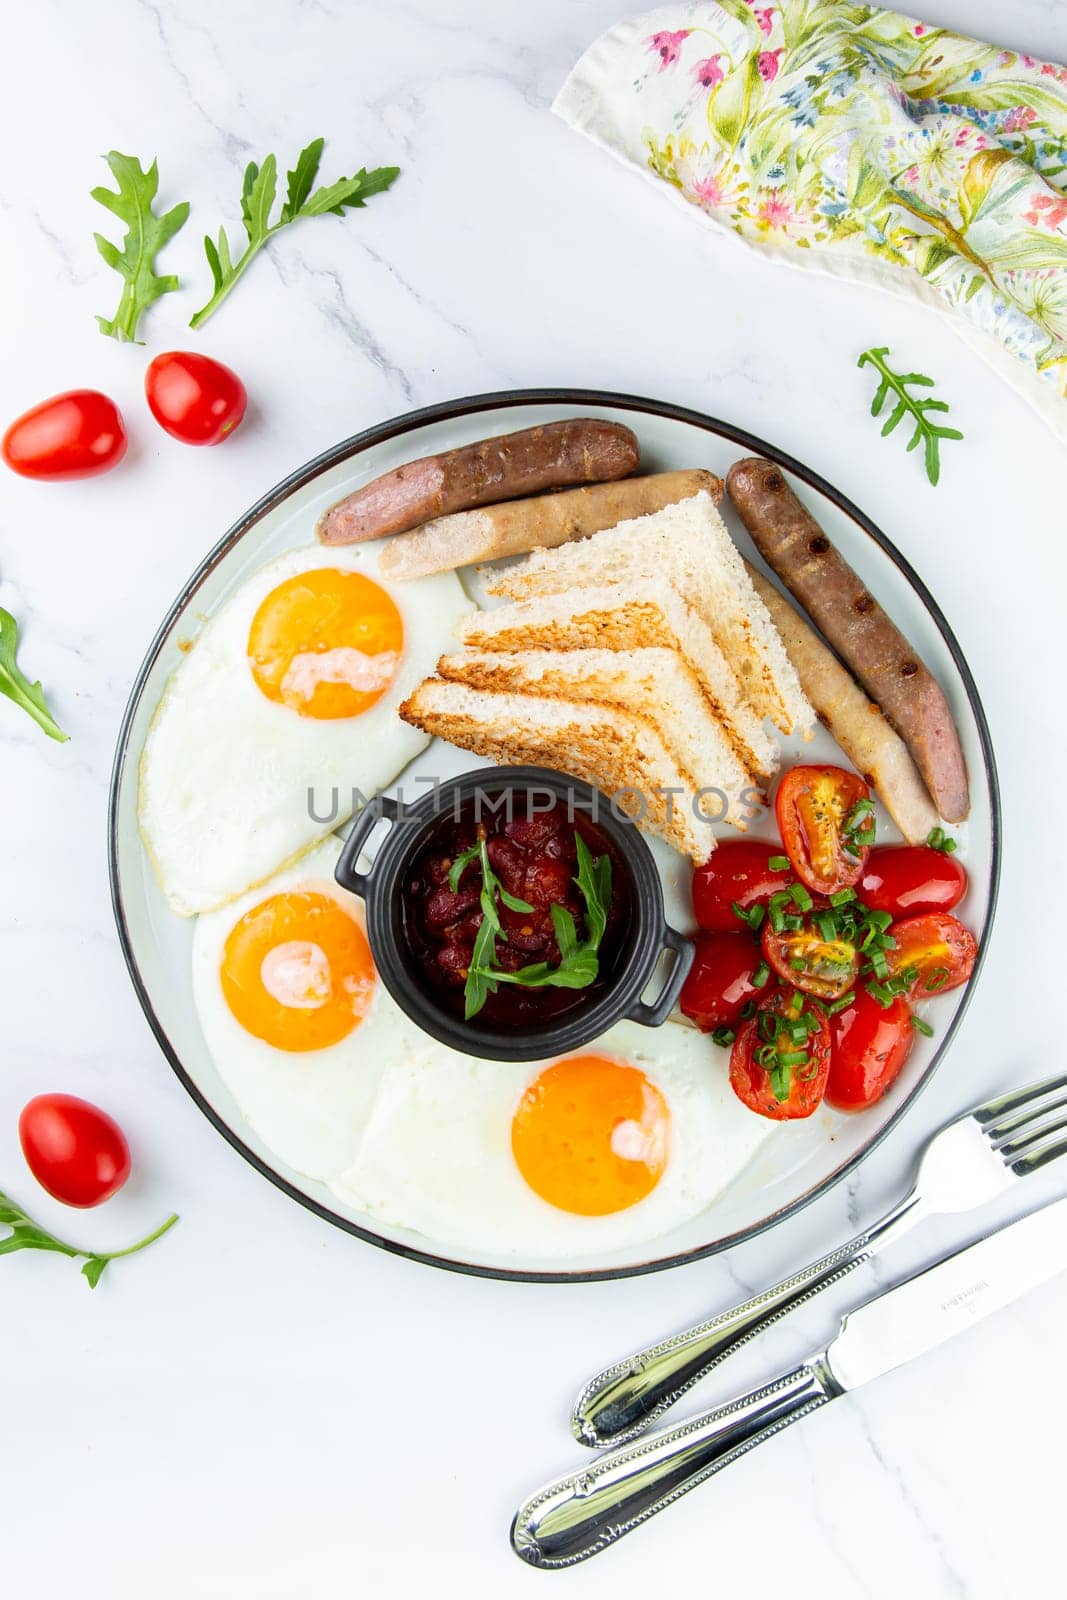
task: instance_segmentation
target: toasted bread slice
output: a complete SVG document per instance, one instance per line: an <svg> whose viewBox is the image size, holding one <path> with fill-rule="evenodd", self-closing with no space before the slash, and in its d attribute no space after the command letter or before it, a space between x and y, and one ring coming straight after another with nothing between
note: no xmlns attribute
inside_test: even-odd
<svg viewBox="0 0 1067 1600"><path fill-rule="evenodd" d="M703 491L661 510L622 522L583 540L552 551L540 551L494 577L488 592L517 600L567 591L577 586L598 586L655 577L668 581L704 619L739 682L743 696L760 718L767 716L786 735L796 730L809 737L816 720L768 611L753 586L744 563L708 493Z"/></svg>
<svg viewBox="0 0 1067 1600"><path fill-rule="evenodd" d="M679 652L699 682L715 716L746 772L768 778L777 768L778 752L752 708L742 699L736 679L705 622L666 581L648 579L609 586L578 588L473 614L462 622L457 632L465 646L488 651L607 649L622 652L658 646Z"/></svg>
<svg viewBox="0 0 1067 1600"><path fill-rule="evenodd" d="M691 779L680 770L651 721L615 706L602 706L546 696L488 692L451 681L428 678L398 708L402 719L430 734L503 764L534 764L552 768L591 784L648 832L655 833L697 864L706 860L715 843L711 826L694 812Z"/></svg>
<svg viewBox="0 0 1067 1600"><path fill-rule="evenodd" d="M606 650L530 651L513 654L468 650L441 657L437 670L441 677L495 693L529 694L620 707L655 723L662 740L700 797L701 809L711 822L727 820L744 831L751 803L757 799L749 777L709 709L698 682L676 650L648 648L623 653Z"/></svg>

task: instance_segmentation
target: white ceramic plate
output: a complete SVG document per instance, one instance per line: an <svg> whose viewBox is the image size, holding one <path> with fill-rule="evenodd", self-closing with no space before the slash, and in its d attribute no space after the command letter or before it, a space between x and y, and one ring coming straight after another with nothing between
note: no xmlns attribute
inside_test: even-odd
<svg viewBox="0 0 1067 1600"><path fill-rule="evenodd" d="M436 1265L487 1275L542 1281L571 1281L656 1270L721 1249L782 1220L847 1174L907 1111L946 1051L974 984L945 996L931 1010L936 1037L918 1039L903 1072L881 1104L859 1116L841 1116L824 1108L808 1121L783 1125L734 1184L700 1217L649 1245L561 1264L508 1256L439 1254L431 1241L406 1229L387 1228L343 1206L327 1188L284 1167L246 1124L207 1053L191 998L190 951L193 923L168 912L142 846L137 825L138 770L145 736L167 680L181 658L181 647L254 570L285 549L310 543L321 511L355 487L408 460L494 434L584 414L622 421L634 428L641 442L643 471L703 466L724 476L732 461L750 453L772 457L791 475L806 503L939 678L957 720L971 776L973 814L958 836L972 885L959 913L985 946L995 902L999 867L999 812L995 765L976 687L946 620L914 571L875 525L825 481L765 442L706 416L658 402L596 391L538 390L478 396L410 413L345 441L296 472L262 499L226 534L183 588L154 639L135 683L119 738L112 784L109 849L113 900L123 951L142 1007L170 1064L202 1110L231 1144L267 1178L324 1219L384 1248ZM670 920L690 928L687 864L658 844ZM407 785L420 770L445 777L476 764L469 755L437 743L403 774ZM810 745L786 742L782 763L841 760L837 746L821 731ZM727 503L723 511L741 548L754 555L746 534ZM727 1057L708 1041L709 1071L725 1071ZM881 816L880 839L895 837ZM770 818L754 830L774 834Z"/></svg>

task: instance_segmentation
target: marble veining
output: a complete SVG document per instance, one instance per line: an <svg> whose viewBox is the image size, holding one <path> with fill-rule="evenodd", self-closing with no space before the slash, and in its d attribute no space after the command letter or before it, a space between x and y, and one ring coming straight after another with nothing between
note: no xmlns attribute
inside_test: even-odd
<svg viewBox="0 0 1067 1600"><path fill-rule="evenodd" d="M3 1065L0 1075L0 1185L78 1243L123 1244L178 1209L180 1227L90 1296L72 1263L31 1253L0 1260L5 1387L0 1588L125 1600L334 1592L520 1595L540 1581L607 1598L708 1591L841 1600L914 1596L999 1600L1059 1592L1059 1443L1067 1417L1055 1371L1067 1301L1063 1278L952 1345L805 1420L569 1579L530 1579L506 1546L510 1512L544 1477L575 1463L565 1420L571 1397L589 1373L633 1347L731 1304L845 1240L897 1195L926 1132L969 1102L1053 1064L1061 958L1046 934L1064 881L1058 802L1067 778L1061 716L1064 456L1029 410L932 313L861 288L795 275L712 238L553 119L546 108L571 62L619 13L618 0L356 0L99 0L90 8L42 0L7 17L0 197L5 243L0 319L0 418L66 387L102 387L127 415L132 448L121 470L92 484L48 487L0 479L0 602L20 618L24 669L42 679L71 743L57 747L0 699ZM167 1069L129 986L111 921L105 857L106 787L127 690L160 617L211 543L272 482L342 436L415 406L496 387L554 383L618 388L703 408L777 441L838 483L887 529L940 598L981 685L1002 769L1007 847L1001 910L983 981L946 1064L911 1116L850 1182L760 1242L664 1276L568 1289L494 1284L421 1270L336 1233L274 1191L226 1147ZM303 225L278 238L201 335L186 327L208 286L198 235L236 224L242 166L274 149L282 169L316 133L327 136L324 175L396 160L402 179L364 211ZM184 284L147 316L143 351L101 339L93 320L118 294L92 243L102 150L158 156L165 200L191 199L194 218L164 259ZM71 1213L42 1197L23 1167L14 1126L24 1100L49 1087L87 1094L120 1115L135 1149L134 1179L101 1213ZM979 1231L985 1219L941 1219L731 1360L686 1405L722 1400L819 1349L862 1293ZM241 372L253 400L248 423L222 449L193 453L158 432L142 402L143 365L154 352L201 347ZM897 439L881 441L857 353L876 342L934 375L963 432L935 493ZM1048 57L1066 53L1056 0L937 0L923 16Z"/></svg>

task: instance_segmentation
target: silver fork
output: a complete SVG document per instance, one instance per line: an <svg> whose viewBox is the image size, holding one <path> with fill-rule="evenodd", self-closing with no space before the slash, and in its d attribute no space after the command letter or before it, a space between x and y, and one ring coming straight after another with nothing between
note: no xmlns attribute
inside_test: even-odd
<svg viewBox="0 0 1067 1600"><path fill-rule="evenodd" d="M929 1216L960 1213L987 1203L1012 1185L1067 1152L1067 1115L1053 1116L1067 1106L1067 1074L1015 1090L979 1105L945 1126L928 1141L921 1154L913 1186L905 1198L865 1231L793 1276L735 1308L621 1360L597 1374L580 1390L572 1414L572 1428L578 1441L593 1448L615 1447L636 1438L693 1386L743 1344L868 1261Z"/></svg>

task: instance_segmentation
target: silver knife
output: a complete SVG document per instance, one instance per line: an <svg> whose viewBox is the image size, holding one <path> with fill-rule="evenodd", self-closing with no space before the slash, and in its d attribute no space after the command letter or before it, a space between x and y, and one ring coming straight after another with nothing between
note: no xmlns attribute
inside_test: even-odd
<svg viewBox="0 0 1067 1600"><path fill-rule="evenodd" d="M547 1485L519 1507L510 1531L514 1550L529 1565L550 1569L567 1567L595 1555L747 1451L818 1408L944 1343L1067 1268L1067 1196L1013 1222L873 1298L845 1317L838 1334L828 1347L791 1372L737 1400L617 1450L604 1452L582 1468Z"/></svg>

